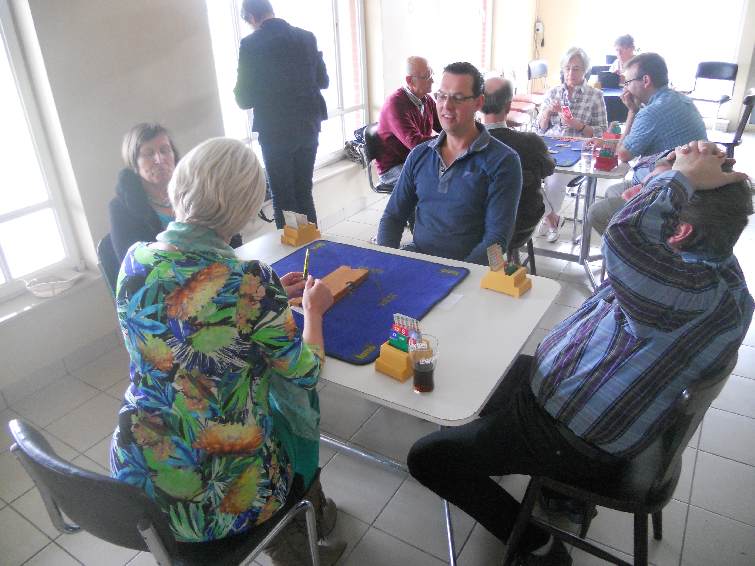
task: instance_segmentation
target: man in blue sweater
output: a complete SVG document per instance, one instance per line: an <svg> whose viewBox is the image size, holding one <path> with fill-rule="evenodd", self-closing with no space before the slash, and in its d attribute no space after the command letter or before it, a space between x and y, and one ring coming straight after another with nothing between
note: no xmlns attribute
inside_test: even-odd
<svg viewBox="0 0 755 566"><path fill-rule="evenodd" d="M435 94L439 118L443 130L436 139L420 144L411 151L381 219L377 238L378 244L395 248L399 247L404 227L412 212L416 210L413 242L404 248L427 254L487 265L486 248L497 242L506 250L511 240L522 184L522 174L518 153L490 136L483 126L476 124L474 117L483 104L483 77L475 67L468 63L454 63L445 67L439 90Z"/></svg>

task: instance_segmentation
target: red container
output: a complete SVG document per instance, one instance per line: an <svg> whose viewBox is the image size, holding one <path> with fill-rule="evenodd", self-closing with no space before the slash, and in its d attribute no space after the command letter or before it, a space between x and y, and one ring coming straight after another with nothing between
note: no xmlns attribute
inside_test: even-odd
<svg viewBox="0 0 755 566"><path fill-rule="evenodd" d="M605 171L610 171L618 166L618 160L616 156L609 157L605 157L597 156L594 160L594 169Z"/></svg>

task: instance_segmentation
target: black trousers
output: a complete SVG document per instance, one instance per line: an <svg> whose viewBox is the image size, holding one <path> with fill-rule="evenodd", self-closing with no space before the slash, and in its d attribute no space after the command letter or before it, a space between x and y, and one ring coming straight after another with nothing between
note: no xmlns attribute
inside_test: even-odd
<svg viewBox="0 0 755 566"><path fill-rule="evenodd" d="M561 433L555 420L538 406L528 384L532 356L520 356L478 419L465 425L446 428L418 440L409 452L407 463L413 477L443 498L453 503L471 516L503 542L507 542L521 504L489 476L512 474L543 475L564 481L587 478L597 481L613 475L620 462L608 458L604 461L591 460ZM547 532L530 524L519 547L526 553L545 543L548 537Z"/></svg>
<svg viewBox="0 0 755 566"><path fill-rule="evenodd" d="M267 176L272 196L276 227L281 229L284 225L282 210L287 210L305 214L310 222L316 224L317 220L312 192L313 184L313 172L318 143L318 133L302 135L293 134L288 138L260 139L260 143Z"/></svg>

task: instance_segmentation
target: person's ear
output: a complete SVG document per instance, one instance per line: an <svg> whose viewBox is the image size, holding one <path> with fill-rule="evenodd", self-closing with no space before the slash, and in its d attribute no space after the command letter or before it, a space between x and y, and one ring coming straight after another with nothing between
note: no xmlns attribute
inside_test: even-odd
<svg viewBox="0 0 755 566"><path fill-rule="evenodd" d="M689 238L693 234L694 230L693 226L686 222L680 222L677 227L676 231L667 239L667 243L673 248L678 249L680 245Z"/></svg>
<svg viewBox="0 0 755 566"><path fill-rule="evenodd" d="M410 89L414 86L413 83L413 77L410 75L406 75L405 80L406 84Z"/></svg>

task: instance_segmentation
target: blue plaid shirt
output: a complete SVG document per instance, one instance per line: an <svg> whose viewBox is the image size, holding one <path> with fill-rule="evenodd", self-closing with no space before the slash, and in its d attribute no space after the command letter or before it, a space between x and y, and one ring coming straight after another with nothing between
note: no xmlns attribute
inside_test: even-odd
<svg viewBox="0 0 755 566"><path fill-rule="evenodd" d="M662 87L656 91L645 106L640 109L636 115L629 134L622 141L623 146L635 156L644 156L664 151L689 142L695 140L707 139L706 129L701 116L691 99L685 95L666 87Z"/></svg>
<svg viewBox="0 0 755 566"><path fill-rule="evenodd" d="M676 253L665 242L678 221L679 211L693 193L685 176L673 170L656 177L614 217L604 236L603 252L609 279L576 312L553 329L536 349L531 388L540 406L583 440L613 455L628 456L645 447L663 426L665 416L683 389L703 376L722 371L736 355L749 326L754 304L735 256L714 259L689 252Z"/></svg>

